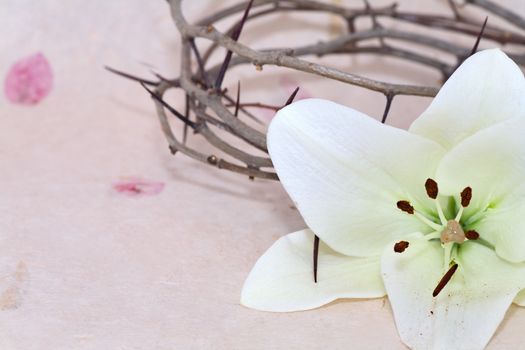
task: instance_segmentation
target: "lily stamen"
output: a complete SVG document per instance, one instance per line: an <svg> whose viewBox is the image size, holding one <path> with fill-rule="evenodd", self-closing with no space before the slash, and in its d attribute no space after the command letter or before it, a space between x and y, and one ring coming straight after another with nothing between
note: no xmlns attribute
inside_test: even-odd
<svg viewBox="0 0 525 350"><path fill-rule="evenodd" d="M460 195L461 199L461 207L460 207L456 216L455 221L459 222L463 213L464 209L465 208L469 205L472 198L472 189L470 186L463 189Z"/></svg>
<svg viewBox="0 0 525 350"><path fill-rule="evenodd" d="M445 243L444 245L443 243L444 255L444 260L443 258L444 265L443 270L448 269L446 268L450 265L452 252L454 245L454 243Z"/></svg>
<svg viewBox="0 0 525 350"><path fill-rule="evenodd" d="M413 206L411 205L409 201L405 200L401 200L397 202L397 208L411 215L413 215L417 217L422 222L430 227L435 230L440 230L441 226L437 224L415 210Z"/></svg>
<svg viewBox="0 0 525 350"><path fill-rule="evenodd" d="M400 241L396 243L395 243L394 247L394 251L397 253L401 253L405 251L409 246L409 242L405 241Z"/></svg>
<svg viewBox="0 0 525 350"><path fill-rule="evenodd" d="M439 282L433 292L433 297L436 297L441 291L448 283L451 279L453 275L456 271L458 267L458 263L454 263L456 264L452 265Z"/></svg>
<svg viewBox="0 0 525 350"><path fill-rule="evenodd" d="M477 240L479 237L480 236L478 232L474 230L470 230L466 232L465 233L465 237L470 240Z"/></svg>
<svg viewBox="0 0 525 350"><path fill-rule="evenodd" d="M440 220L443 226L444 225L447 223L447 220L445 216L440 203L438 199L435 199L435 203L437 210L438 215Z"/></svg>
<svg viewBox="0 0 525 350"><path fill-rule="evenodd" d="M458 211L458 212L454 220L457 222L459 222L460 218L461 219L464 209L463 205Z"/></svg>
<svg viewBox="0 0 525 350"><path fill-rule="evenodd" d="M414 214L418 219L430 227L435 230L437 230L441 229L442 226L428 219L428 218L416 211L415 210Z"/></svg>
<svg viewBox="0 0 525 350"><path fill-rule="evenodd" d="M425 183L425 188L428 196L432 199L436 199L438 195L439 191L438 189L438 185L436 181L430 178L428 178Z"/></svg>
<svg viewBox="0 0 525 350"><path fill-rule="evenodd" d="M471 187L467 187L461 192L460 197L461 195L461 203L462 207L468 207L472 198L472 189Z"/></svg>
<svg viewBox="0 0 525 350"><path fill-rule="evenodd" d="M441 232L439 231L434 231L434 232L427 234L423 237L427 240L430 240L440 238L441 234Z"/></svg>
<svg viewBox="0 0 525 350"><path fill-rule="evenodd" d="M444 225L446 224L447 220L445 216L440 203L438 199L437 199L439 192L439 190L438 185L436 181L430 178L428 178L425 183L425 187L428 197L434 200L441 224Z"/></svg>
<svg viewBox="0 0 525 350"><path fill-rule="evenodd" d="M401 200L397 202L397 208L409 214L414 214L414 208L410 203L410 202L405 200Z"/></svg>

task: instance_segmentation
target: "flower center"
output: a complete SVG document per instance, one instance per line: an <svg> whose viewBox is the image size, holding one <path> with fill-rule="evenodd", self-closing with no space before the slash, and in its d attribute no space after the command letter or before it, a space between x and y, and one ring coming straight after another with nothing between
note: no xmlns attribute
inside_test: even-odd
<svg viewBox="0 0 525 350"><path fill-rule="evenodd" d="M440 235L440 239L442 243L448 243L452 242L459 243L463 243L466 238L464 231L460 224L455 220L448 220L447 224L443 230Z"/></svg>
<svg viewBox="0 0 525 350"><path fill-rule="evenodd" d="M479 235L476 231L472 230L465 231L461 224L464 209L469 206L472 198L472 187L466 187L460 194L457 202L460 203L459 208L453 218L447 219L440 202L438 198L439 191L437 182L429 178L425 183L426 192L429 198L433 200L439 220L439 222L436 222L437 218L429 218L423 213L416 210L408 200L401 200L397 202L397 207L404 212L415 217L431 229L431 232L425 235L425 239L429 240L435 240L439 239L444 250L444 271L447 271L434 289L433 296L437 296L450 280L457 269L458 265L455 261L458 246L467 240L475 240L479 239ZM394 246L394 251L398 253L403 253L409 247L409 243L405 241L399 241Z"/></svg>

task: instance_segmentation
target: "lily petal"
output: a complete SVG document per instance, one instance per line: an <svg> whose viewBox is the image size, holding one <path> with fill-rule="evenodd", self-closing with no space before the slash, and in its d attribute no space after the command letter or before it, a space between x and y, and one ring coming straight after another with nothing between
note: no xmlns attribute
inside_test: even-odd
<svg viewBox="0 0 525 350"><path fill-rule="evenodd" d="M525 290L521 290L514 299L513 302L518 305L521 306L525 306Z"/></svg>
<svg viewBox="0 0 525 350"><path fill-rule="evenodd" d="M385 125L357 111L326 100L306 99L295 103L279 111L270 126L268 134L268 148L275 168L284 187L296 204L307 224L326 244L345 255L358 256L381 255L384 246L394 240L402 238L408 232L425 232L429 229L412 216L401 211L395 206L398 200L409 200L419 207L433 207L424 190L425 180L434 174L438 163L444 152L440 146L431 140Z"/></svg>
<svg viewBox="0 0 525 350"><path fill-rule="evenodd" d="M478 222L473 225L477 232L488 241L495 245L496 253L502 258L512 262L521 262L525 261L525 238L524 234L525 228L525 204L523 200L525 197L525 183L518 187L510 194L504 197L499 201L495 201L487 211L485 216Z"/></svg>
<svg viewBox="0 0 525 350"><path fill-rule="evenodd" d="M525 117L525 79L519 67L506 55L500 49L491 49L478 52L466 60L452 75L446 82L428 108L411 126L409 131L432 139L449 149L480 130L512 117Z"/></svg>
<svg viewBox="0 0 525 350"><path fill-rule="evenodd" d="M380 274L380 257L358 258L345 256L334 251L320 241L319 256L318 282L314 284L312 266L312 260L313 232L307 229L286 235L273 244L265 254L261 256L253 268L244 284L240 303L251 308L265 311L284 312L306 310L321 306L339 298L373 298L385 296L385 292Z"/></svg>
<svg viewBox="0 0 525 350"><path fill-rule="evenodd" d="M450 195L458 195L464 187L470 186L473 191L472 201L465 213L467 224L478 231L482 237L496 246L496 251L501 257L514 262L525 261L525 205L523 201L525 194L525 139L525 119L520 118L507 121L481 131L461 143L444 157L437 171L437 178L441 191ZM481 220L475 220L476 213L486 209L486 213Z"/></svg>
<svg viewBox="0 0 525 350"><path fill-rule="evenodd" d="M460 265L449 282L437 297L433 298L432 293L438 282L444 274L443 265L443 250L438 242L430 242L423 240L410 241L410 247L402 254L395 253L390 249L386 249L382 259L382 271L385 284L394 314L398 331L404 343L415 349L482 349L488 342L502 320L507 309L520 289L525 286L525 264L509 264L498 258L494 252L481 244L466 242L460 246L456 262Z"/></svg>

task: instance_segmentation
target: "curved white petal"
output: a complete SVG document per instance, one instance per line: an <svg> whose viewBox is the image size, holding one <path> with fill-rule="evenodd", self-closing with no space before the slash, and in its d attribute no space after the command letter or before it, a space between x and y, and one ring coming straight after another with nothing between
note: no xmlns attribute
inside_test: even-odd
<svg viewBox="0 0 525 350"><path fill-rule="evenodd" d="M525 306L525 290L521 290L516 296L513 301L516 304L520 306Z"/></svg>
<svg viewBox="0 0 525 350"><path fill-rule="evenodd" d="M457 196L465 186L471 186L473 193L472 202L465 211L465 218L473 218L465 222L472 224L467 229L476 229L482 237L496 246L497 253L502 257L510 261L516 262L525 260L525 196L525 119L520 118L507 121L481 131L464 141L447 154L443 159L438 169L436 177L442 192ZM479 212L486 209L486 213L480 216Z"/></svg>
<svg viewBox="0 0 525 350"><path fill-rule="evenodd" d="M432 297L432 292L444 274L443 265L443 250L438 242L418 241L410 241L408 249L403 254L395 253L390 249L385 250L382 260L382 272L385 285L393 310L398 331L403 341L410 347L416 349L482 349L488 342L502 320L507 309L520 289L525 286L525 265L508 263L498 258L493 251L478 243L466 242L461 245L456 261L459 265L455 274L437 297Z"/></svg>
<svg viewBox="0 0 525 350"><path fill-rule="evenodd" d="M424 188L425 180L434 174L437 164L444 151L440 146L433 142L399 129L384 125L359 112L326 100L309 99L297 102L281 110L273 120L268 133L268 148L275 168L283 185L296 204L307 224L320 238L334 249L347 255L356 256L380 255L385 245L411 232L426 232L427 228L413 217L396 208L397 201L413 197L413 205L420 209L426 205L430 207Z"/></svg>
<svg viewBox="0 0 525 350"><path fill-rule="evenodd" d="M515 117L523 117L525 113L525 80L519 67L499 49L492 49L478 52L466 60L446 82L428 108L411 126L409 131L432 139L449 149L467 137L482 129L507 119Z"/></svg>
<svg viewBox="0 0 525 350"><path fill-rule="evenodd" d="M267 311L284 312L312 309L321 306L339 298L368 298L383 297L385 293L380 273L380 257L358 258L345 256L334 251L321 242L319 247L318 264L318 281L314 284L312 263L313 255L313 232L307 229L281 237L256 263L245 282L241 297L241 304L251 308Z"/></svg>
<svg viewBox="0 0 525 350"><path fill-rule="evenodd" d="M494 202L486 212L483 218L471 226L485 239L495 245L496 251L499 256L511 262L525 262L525 183L514 189L500 200Z"/></svg>

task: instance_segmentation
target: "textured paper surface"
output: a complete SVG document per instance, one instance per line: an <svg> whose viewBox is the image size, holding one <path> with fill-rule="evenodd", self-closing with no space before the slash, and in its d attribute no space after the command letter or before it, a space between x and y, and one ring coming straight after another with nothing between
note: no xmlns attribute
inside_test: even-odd
<svg viewBox="0 0 525 350"><path fill-rule="evenodd" d="M0 39L0 76L5 77L13 62L41 51L49 61L53 74L53 88L43 100L32 106L12 104L3 93L0 104L0 214L0 350L66 349L404 349L397 336L389 304L384 299L367 301L340 301L314 311L286 314L270 314L247 309L238 305L242 283L256 260L278 237L305 226L278 183L250 180L205 166L179 155L172 157L161 134L151 101L140 86L105 72L103 64L148 77L150 68L169 76L178 72L178 36L164 1L55 1L3 0L0 18L4 34ZM247 89L246 99L278 104L286 99L287 91L299 81L306 95L330 98L353 106L379 119L385 99L377 94L331 82L316 83L315 78L296 75L281 77L282 70L266 68L254 78L244 71L233 70L225 82L233 91L238 78ZM512 306L489 349L522 348L525 311ZM389 123L405 127L427 106L429 99L400 98L395 101ZM400 63L397 73L382 71L375 76L413 82L438 81L438 75L427 69L415 71ZM276 36L266 21L254 22L241 40L249 41L267 31L270 37L258 46L288 43L290 39ZM191 19L234 2L230 1L188 1L185 7ZM347 68L360 73L381 65L381 60L368 56L347 61ZM311 30L324 27L337 31L337 22L315 23ZM278 25L290 26L304 21L295 17ZM400 2L408 9L417 9L416 0ZM444 1L430 1L427 6L443 7ZM312 38L306 33L295 38L304 42ZM182 106L180 95L173 95L171 100Z"/></svg>

